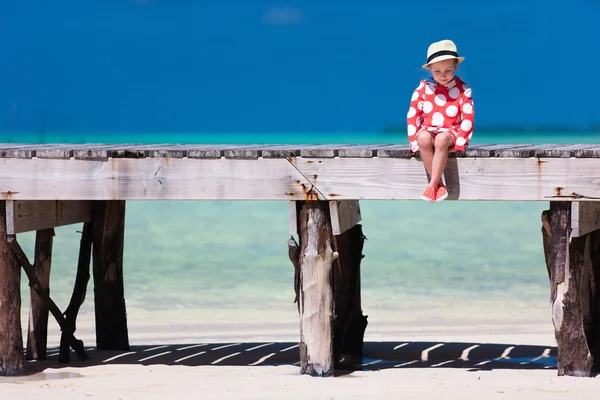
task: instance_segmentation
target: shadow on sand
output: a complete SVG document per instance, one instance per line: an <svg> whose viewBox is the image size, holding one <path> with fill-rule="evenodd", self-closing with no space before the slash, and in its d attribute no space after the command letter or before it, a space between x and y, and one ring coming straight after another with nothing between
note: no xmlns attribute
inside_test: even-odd
<svg viewBox="0 0 600 400"><path fill-rule="evenodd" d="M557 347L551 347L502 344L425 342L366 342L364 346L364 359L342 365L336 372L341 375L350 373L357 370L368 371L396 368L458 368L473 371L500 369L556 369ZM93 348L86 348L90 359L82 363L72 351L70 364L58 363L58 349L49 349L47 360L27 362L26 369L27 375L36 374L47 368L82 367L116 364L129 365L172 365L197 366L273 366L290 365L299 366L298 344L294 343L274 342L264 343L239 342L241 343L209 343L145 346L131 346L130 351L100 351Z"/></svg>

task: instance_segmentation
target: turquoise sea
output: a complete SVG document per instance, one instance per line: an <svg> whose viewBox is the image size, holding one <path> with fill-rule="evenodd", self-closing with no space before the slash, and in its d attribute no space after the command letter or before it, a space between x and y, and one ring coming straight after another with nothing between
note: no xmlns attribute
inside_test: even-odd
<svg viewBox="0 0 600 400"><path fill-rule="evenodd" d="M548 280L542 250L540 214L549 205L545 202L445 202L433 205L420 201L362 201L363 230L366 236L362 266L362 302L370 323L367 332L377 332L380 326L394 327L413 321L413 330L418 332L421 314L440 319L442 325L488 323L496 317L514 326L531 323L532 317L551 328ZM259 326L264 323L265 333L279 322L268 316L275 310L286 316L282 324L296 324L296 310L293 301L293 268L287 257L288 223L287 202L267 201L132 201L127 203L124 267L126 300L129 315L169 315L174 327L180 315L193 320L195 313L225 315L223 324L237 330L236 320L252 320ZM324 133L119 134L0 134L0 142L57 143L348 143L406 143L403 135L331 132ZM80 225L57 228L50 291L62 310L68 304L75 276ZM496 143L600 143L599 133L571 132L477 133L471 144ZM27 233L18 238L28 254L32 256L34 235ZM93 287L91 281L83 313L92 313ZM23 278L23 305L28 305L28 286ZM130 334L135 340L135 329L130 327Z"/></svg>

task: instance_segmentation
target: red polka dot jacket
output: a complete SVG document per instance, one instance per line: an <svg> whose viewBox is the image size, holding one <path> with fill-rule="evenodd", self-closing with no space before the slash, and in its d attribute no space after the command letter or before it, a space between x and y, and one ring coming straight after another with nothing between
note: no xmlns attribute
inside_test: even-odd
<svg viewBox="0 0 600 400"><path fill-rule="evenodd" d="M457 76L447 85L443 85L431 80L422 80L412 95L409 110L407 116L407 123L408 139L412 152L416 153L419 148L417 141L417 132L424 129L434 133L449 131L454 135L454 149L464 151L473 134L474 118L474 110L471 91L470 87Z"/></svg>

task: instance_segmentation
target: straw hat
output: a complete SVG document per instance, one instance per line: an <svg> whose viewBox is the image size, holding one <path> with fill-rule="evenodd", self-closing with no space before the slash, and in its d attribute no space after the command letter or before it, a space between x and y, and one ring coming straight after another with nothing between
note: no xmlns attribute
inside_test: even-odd
<svg viewBox="0 0 600 400"><path fill-rule="evenodd" d="M464 59L464 57L459 57L458 55L457 48L454 42L450 40L440 40L442 41L435 42L430 45L427 52L427 63L421 66L426 69L433 63L449 59L457 59L460 64Z"/></svg>

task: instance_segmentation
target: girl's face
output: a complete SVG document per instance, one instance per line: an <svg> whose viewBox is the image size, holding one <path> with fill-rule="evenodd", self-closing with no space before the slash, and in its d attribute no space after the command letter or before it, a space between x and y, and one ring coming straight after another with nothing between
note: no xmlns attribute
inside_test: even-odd
<svg viewBox="0 0 600 400"><path fill-rule="evenodd" d="M449 59L433 63L429 67L432 73L434 79L438 82L445 85L449 83L453 78L455 74L457 67L457 59Z"/></svg>

